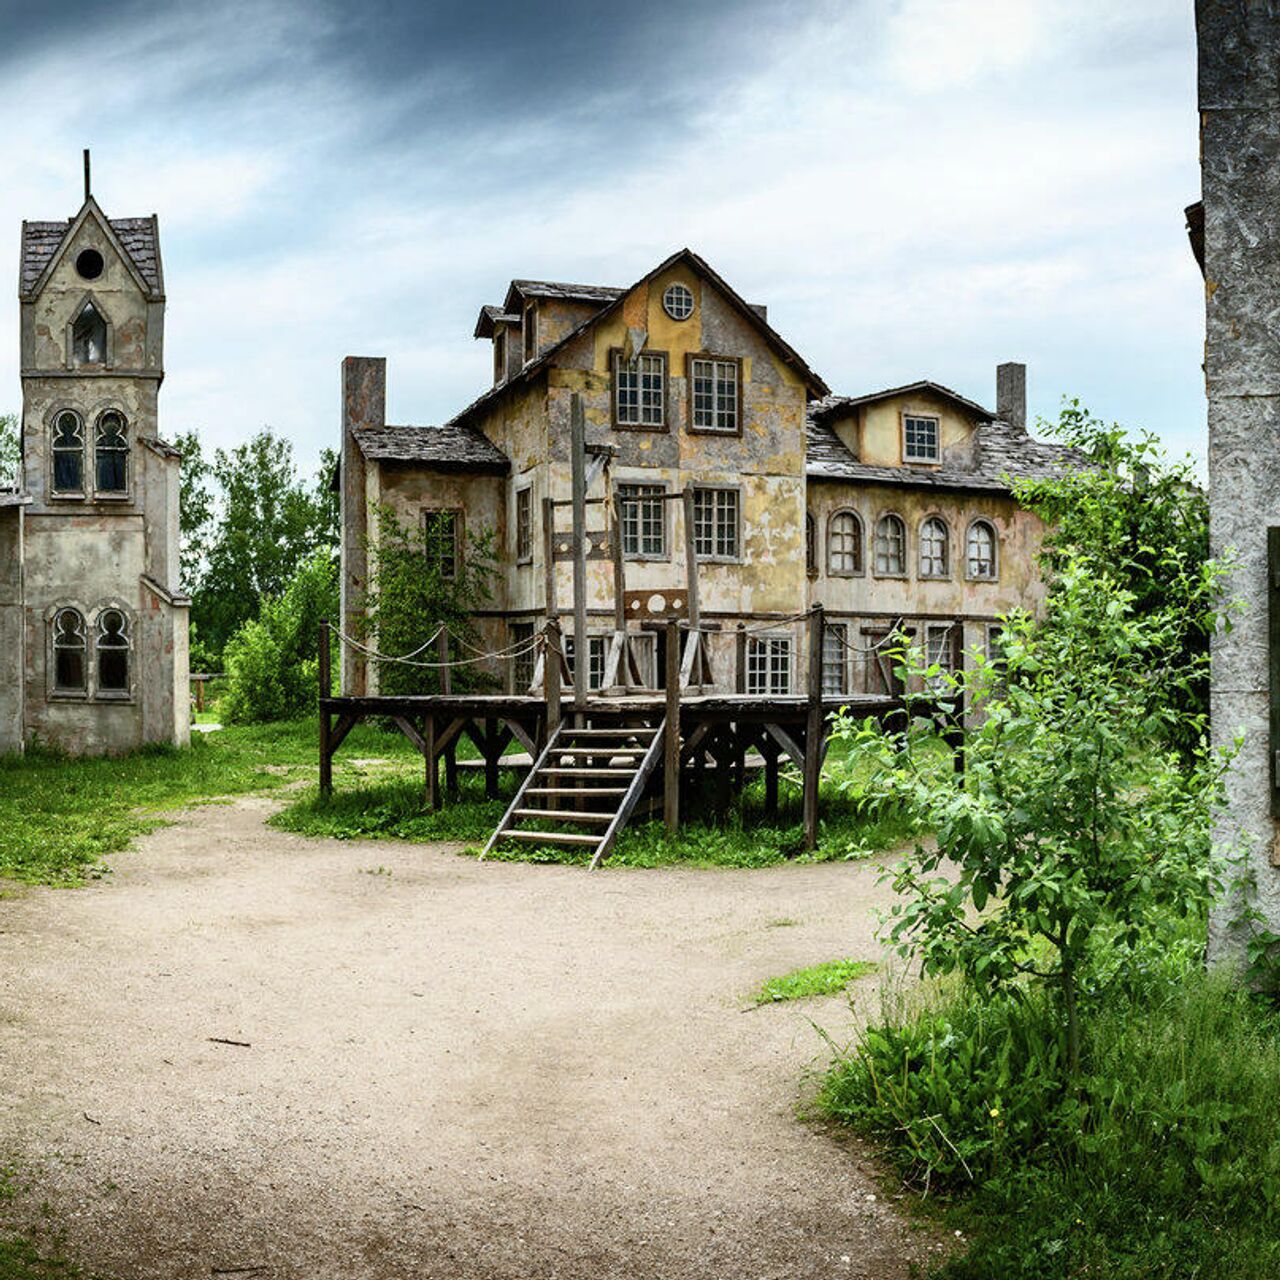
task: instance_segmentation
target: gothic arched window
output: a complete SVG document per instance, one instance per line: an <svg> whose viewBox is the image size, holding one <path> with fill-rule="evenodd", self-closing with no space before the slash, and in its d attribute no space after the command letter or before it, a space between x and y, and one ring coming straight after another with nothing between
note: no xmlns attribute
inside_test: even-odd
<svg viewBox="0 0 1280 1280"><path fill-rule="evenodd" d="M117 608L107 608L99 615L96 635L97 691L107 693L127 693L130 687L129 672L131 646L130 642L128 618L123 611Z"/></svg>
<svg viewBox="0 0 1280 1280"><path fill-rule="evenodd" d="M862 524L857 514L849 509L832 514L828 529L828 572L834 576L851 576L863 573L863 549Z"/></svg>
<svg viewBox="0 0 1280 1280"><path fill-rule="evenodd" d="M967 572L970 579L993 580L997 578L997 540L994 528L990 522L980 519L970 525L967 537Z"/></svg>
<svg viewBox="0 0 1280 1280"><path fill-rule="evenodd" d="M124 418L119 412L112 410L103 414L98 420L95 437L95 483L97 492L119 494L127 492L128 482L128 455L129 449Z"/></svg>
<svg viewBox="0 0 1280 1280"><path fill-rule="evenodd" d="M78 610L71 608L63 608L56 613L53 620L53 630L54 690L61 692L84 692L86 688L86 655L87 643L84 619Z"/></svg>
<svg viewBox="0 0 1280 1280"><path fill-rule="evenodd" d="M90 300L84 306L75 320L72 333L73 359L74 364L105 364L107 360L108 332L106 321Z"/></svg>
<svg viewBox="0 0 1280 1280"><path fill-rule="evenodd" d="M893 514L885 514L877 521L875 536L875 573L882 576L906 576L906 529L902 518Z"/></svg>
<svg viewBox="0 0 1280 1280"><path fill-rule="evenodd" d="M949 576L949 531L947 525L940 517L930 516L920 526L919 575L925 578L944 578Z"/></svg>
<svg viewBox="0 0 1280 1280"><path fill-rule="evenodd" d="M51 440L52 464L52 488L55 493L82 493L84 489L84 436L82 420L76 413L66 409L55 417Z"/></svg>

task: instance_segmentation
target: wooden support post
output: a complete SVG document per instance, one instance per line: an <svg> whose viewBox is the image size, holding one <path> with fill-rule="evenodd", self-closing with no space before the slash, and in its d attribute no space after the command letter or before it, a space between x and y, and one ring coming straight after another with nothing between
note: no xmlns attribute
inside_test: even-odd
<svg viewBox="0 0 1280 1280"><path fill-rule="evenodd" d="M450 648L449 633L446 626L442 628L439 634L438 649L438 660L440 664L438 682L440 693L447 695L452 693L452 683L450 661Z"/></svg>
<svg viewBox="0 0 1280 1280"><path fill-rule="evenodd" d="M589 678L589 647L587 633L586 533L585 526L586 484L585 419L581 395L574 392L571 402L572 531L574 550L573 598L575 655L573 673L574 707L579 716L586 710Z"/></svg>
<svg viewBox="0 0 1280 1280"><path fill-rule="evenodd" d="M332 794L331 714L322 704L319 709L319 749L320 753L319 784L321 795L328 796ZM318 650L319 698L323 700L331 697L331 684L330 623L324 619L319 624Z"/></svg>
<svg viewBox="0 0 1280 1280"><path fill-rule="evenodd" d="M695 496L693 488L685 488L682 494L686 571L687 608L690 630L696 632L700 625L700 614L698 590L698 573L696 553L695 524Z"/></svg>
<svg viewBox="0 0 1280 1280"><path fill-rule="evenodd" d="M449 696L452 692L452 669L450 665L450 637L448 629L444 626L439 634L439 687L442 694ZM445 772L445 791L452 799L458 796L457 739L456 735L449 743L444 752Z"/></svg>
<svg viewBox="0 0 1280 1280"><path fill-rule="evenodd" d="M546 623L544 647L544 693L546 706L545 719L546 740L550 740L560 725L561 712L562 638L559 621L553 617Z"/></svg>
<svg viewBox="0 0 1280 1280"><path fill-rule="evenodd" d="M548 496L542 499L543 530L545 614L548 620L556 618L558 613L556 593L555 542L555 501Z"/></svg>
<svg viewBox="0 0 1280 1280"><path fill-rule="evenodd" d="M425 795L427 805L434 810L441 809L441 801L438 772L438 762L436 750L436 721L433 713L427 712L425 716L424 729Z"/></svg>
<svg viewBox="0 0 1280 1280"><path fill-rule="evenodd" d="M736 667L736 675L735 684L736 692L740 695L746 695L746 671L747 637L744 624L739 622L735 639L736 651L735 657Z"/></svg>
<svg viewBox="0 0 1280 1280"><path fill-rule="evenodd" d="M765 791L764 808L766 816L776 816L778 811L779 755L776 745L769 741L767 735L762 743L765 763Z"/></svg>
<svg viewBox="0 0 1280 1280"><path fill-rule="evenodd" d="M664 816L667 830L672 833L678 831L680 824L680 775L681 771L680 752L680 649L678 624L672 619L666 623L665 644L665 718L664 767Z"/></svg>
<svg viewBox="0 0 1280 1280"><path fill-rule="evenodd" d="M627 622L625 607L625 566L623 548L623 501L615 492L612 505L614 525L612 546L615 586L614 612L615 616L615 629L624 634L624 645Z"/></svg>
<svg viewBox="0 0 1280 1280"><path fill-rule="evenodd" d="M487 799L496 799L498 795L498 766L502 748L501 735L496 721L490 718L483 721L485 744L485 791Z"/></svg>
<svg viewBox="0 0 1280 1280"><path fill-rule="evenodd" d="M820 783L825 727L822 700L822 656L824 629L824 610L820 603L812 608L809 619L808 672L808 704L804 753L804 775L803 806L805 850L812 851L817 845Z"/></svg>

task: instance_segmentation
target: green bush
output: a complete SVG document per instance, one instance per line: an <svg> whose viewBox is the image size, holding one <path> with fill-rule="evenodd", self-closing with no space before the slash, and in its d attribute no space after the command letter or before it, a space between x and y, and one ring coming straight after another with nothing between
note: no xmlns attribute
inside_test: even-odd
<svg viewBox="0 0 1280 1280"><path fill-rule="evenodd" d="M221 713L229 723L274 721L292 718L312 708L318 695L317 644L319 624L324 618L337 616L338 604L338 578L336 565L328 551L320 551L305 560L280 597L265 600L257 617L242 625L228 643L223 655L228 680Z"/></svg>
<svg viewBox="0 0 1280 1280"><path fill-rule="evenodd" d="M1048 992L979 997L960 985L912 1007L892 1011L836 1061L819 1100L826 1113L880 1139L908 1180L935 1193L966 1192L951 1204L951 1216L975 1238L967 1254L944 1265L942 1275L969 1280L1025 1280L1084 1275L1127 1280L1150 1277L1231 1276L1235 1280L1261 1280L1280 1271L1280 1019L1271 1007L1223 978L1203 974L1185 951L1173 950L1136 983L1093 993L1081 1071L1074 1089L1061 1086L1063 1030Z"/></svg>

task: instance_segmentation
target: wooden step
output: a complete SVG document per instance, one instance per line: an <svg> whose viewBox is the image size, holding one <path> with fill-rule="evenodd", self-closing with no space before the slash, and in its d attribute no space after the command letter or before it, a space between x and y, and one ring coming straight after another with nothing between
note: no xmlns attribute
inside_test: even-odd
<svg viewBox="0 0 1280 1280"><path fill-rule="evenodd" d="M587 744L580 746L558 747L551 754L559 756L639 757L643 757L648 748L643 747L617 747L600 744Z"/></svg>
<svg viewBox="0 0 1280 1280"><path fill-rule="evenodd" d="M501 838L512 839L541 844L563 844L585 846L595 846L599 844L600 836L568 832L547 832L528 829L513 828L502 831Z"/></svg>
<svg viewBox="0 0 1280 1280"><path fill-rule="evenodd" d="M606 728L564 728L562 737L588 737L586 738L645 736L652 738L658 730L648 727L627 727L618 729Z"/></svg>
<svg viewBox="0 0 1280 1280"><path fill-rule="evenodd" d="M564 786L560 787L527 787L524 795L539 795L573 797L608 797L625 795L627 788L623 787L581 787Z"/></svg>
<svg viewBox="0 0 1280 1280"><path fill-rule="evenodd" d="M589 825L596 824L608 825L614 815L610 812L540 809L536 808L526 809L514 810L510 817L517 818L541 818L549 820L581 823Z"/></svg>
<svg viewBox="0 0 1280 1280"><path fill-rule="evenodd" d="M631 778L635 776L635 770L626 768L594 767L545 766L538 770L537 776L541 778L550 775L584 777L600 777Z"/></svg>

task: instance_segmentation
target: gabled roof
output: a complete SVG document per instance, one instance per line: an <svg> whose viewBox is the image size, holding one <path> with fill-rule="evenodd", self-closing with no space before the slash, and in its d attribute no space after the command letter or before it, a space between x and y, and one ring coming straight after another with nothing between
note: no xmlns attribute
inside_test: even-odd
<svg viewBox="0 0 1280 1280"><path fill-rule="evenodd" d="M811 404L806 426L806 474L812 480L873 482L903 487L1009 493L1011 480L1041 478L1088 465L1081 453L1069 447L1037 440L1021 428L999 420L981 421L975 428L975 445L972 464L944 459L941 466L889 466L861 463L826 421L830 410L828 400Z"/></svg>
<svg viewBox="0 0 1280 1280"><path fill-rule="evenodd" d="M548 298L593 303L603 305L621 296L626 290L610 286L590 285L516 279L511 282L503 306L507 313L521 311L523 301L532 298Z"/></svg>
<svg viewBox="0 0 1280 1280"><path fill-rule="evenodd" d="M607 290L615 296L598 311L585 319L511 377L489 389L451 419L452 424L463 424L517 387L526 385L544 369L554 357L579 336L614 313L628 294L683 260L719 289L744 319L761 334L778 355L801 377L810 391L823 396L830 395L827 385L761 315L755 305L748 303L700 256L685 248L673 254L625 290ZM516 280L512 287L529 283ZM576 288L581 286L547 286L551 287Z"/></svg>
<svg viewBox="0 0 1280 1280"><path fill-rule="evenodd" d="M355 428L354 435L357 444L366 459L384 462L411 462L434 470L506 475L510 464L505 454L478 430L462 425L446 424L442 426L368 426Z"/></svg>
<svg viewBox="0 0 1280 1280"><path fill-rule="evenodd" d="M811 416L818 420L827 421L857 407L913 393L926 392L949 401L985 421L993 419L995 415L989 410L949 388L927 379L922 379L912 383L859 396L850 396L829 395L811 407Z"/></svg>
<svg viewBox="0 0 1280 1280"><path fill-rule="evenodd" d="M490 305L485 305L481 309L475 328L473 336L477 338L491 338L498 324L520 324L522 320L521 314L504 312L502 307Z"/></svg>
<svg viewBox="0 0 1280 1280"><path fill-rule="evenodd" d="M24 221L23 228L19 280L20 297L26 301L36 295L74 232L88 216L94 216L107 230L108 236L134 274L142 291L158 300L163 294L163 277L159 246L157 217L107 219L91 196L75 218L56 222Z"/></svg>

